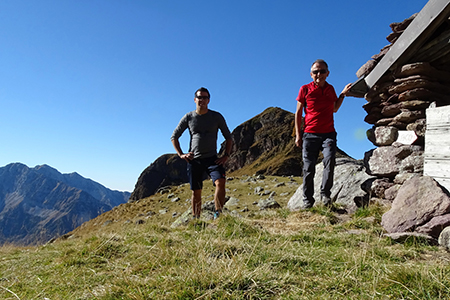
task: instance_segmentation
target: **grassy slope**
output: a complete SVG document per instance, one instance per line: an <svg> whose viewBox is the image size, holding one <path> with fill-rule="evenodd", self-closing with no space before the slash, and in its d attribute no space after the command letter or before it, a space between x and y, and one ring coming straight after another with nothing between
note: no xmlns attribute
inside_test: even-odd
<svg viewBox="0 0 450 300"><path fill-rule="evenodd" d="M229 195L239 199L239 205L228 209L238 211L242 218L224 215L219 220L193 223L174 229L170 227L173 212L183 213L188 208L189 188L185 186L175 187L172 191L181 201L171 202L166 195L156 195L136 203L124 204L74 230L72 237L45 246L25 248L7 246L1 247L0 276L0 299L243 299L450 299L450 255L440 248L426 245L422 240L411 240L404 244L397 244L381 236L382 230L379 223L384 208L375 205L358 211L354 216L339 215L320 207L308 211L290 212L285 208L289 198L298 186L285 177L271 177L259 182L247 182L245 177L236 177L228 183ZM253 194L256 185L277 193L276 199L284 208L262 212L253 203L262 197ZM205 201L211 199L212 185L208 181L205 185ZM168 209L166 215L158 212L163 208ZM285 182L285 186L275 187L278 182ZM136 220L145 220L144 224L137 224ZM148 217L149 210L157 213ZM278 196L289 191L289 196ZM246 206L249 212L240 212Z"/></svg>

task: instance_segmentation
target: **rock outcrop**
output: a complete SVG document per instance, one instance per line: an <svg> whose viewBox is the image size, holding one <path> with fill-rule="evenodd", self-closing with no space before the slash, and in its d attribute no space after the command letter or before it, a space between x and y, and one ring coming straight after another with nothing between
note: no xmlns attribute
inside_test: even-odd
<svg viewBox="0 0 450 300"><path fill-rule="evenodd" d="M165 186L176 185L188 182L187 171L186 173L187 166L186 162L175 154L164 154L158 158L148 167L142 172L135 186L135 188L130 197L129 201L131 202L153 195L159 189Z"/></svg>
<svg viewBox="0 0 450 300"><path fill-rule="evenodd" d="M369 199L370 187L376 178L367 174L363 162L361 161L350 158L337 158L335 170L334 183L331 193L332 202L343 205L349 213L354 212L357 208L369 204ZM321 163L316 166L316 173L314 179L314 197L316 200L316 204L320 203L320 186L322 181L323 169L323 164ZM301 209L303 198L303 185L301 185L290 199L288 203L288 208L293 211Z"/></svg>

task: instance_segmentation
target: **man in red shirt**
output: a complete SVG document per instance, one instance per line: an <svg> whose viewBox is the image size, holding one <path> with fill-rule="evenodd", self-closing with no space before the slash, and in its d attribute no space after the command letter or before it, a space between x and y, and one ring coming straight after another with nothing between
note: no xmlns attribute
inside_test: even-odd
<svg viewBox="0 0 450 300"><path fill-rule="evenodd" d="M301 87L297 99L297 106L295 117L296 146L303 148L302 156L303 160L303 203L302 208L310 208L315 204L314 193L314 182L315 168L320 150L323 154L323 161L324 169L320 194L322 203L326 206L331 206L331 191L334 173L337 136L334 126L333 114L338 111L343 102L345 96L351 87L351 83L346 85L341 94L337 97L333 86L326 82L326 79L329 75L328 64L323 60L316 60L312 65L310 74L313 80L312 82ZM302 135L302 119L303 109L305 113L304 122L304 129Z"/></svg>

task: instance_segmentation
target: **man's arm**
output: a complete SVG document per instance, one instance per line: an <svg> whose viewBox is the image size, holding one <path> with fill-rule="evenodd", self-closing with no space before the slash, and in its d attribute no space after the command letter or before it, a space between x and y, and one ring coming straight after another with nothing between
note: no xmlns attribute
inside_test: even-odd
<svg viewBox="0 0 450 300"><path fill-rule="evenodd" d="M338 111L342 104L345 97L350 89L352 85L352 83L350 83L346 85L343 90L339 96L337 101L335 102L334 109L334 113L336 113Z"/></svg>
<svg viewBox="0 0 450 300"><path fill-rule="evenodd" d="M302 141L301 128L302 120L303 104L299 101L297 101L297 106L295 114L295 135L296 133L295 144L296 146L301 148L302 146Z"/></svg>
<svg viewBox="0 0 450 300"><path fill-rule="evenodd" d="M179 139L182 134L188 127L188 114L187 114L182 117L182 118L172 134L171 139L173 145L179 157L183 159L188 162L193 159L194 155L192 152L185 154L183 152L180 145L179 140Z"/></svg>

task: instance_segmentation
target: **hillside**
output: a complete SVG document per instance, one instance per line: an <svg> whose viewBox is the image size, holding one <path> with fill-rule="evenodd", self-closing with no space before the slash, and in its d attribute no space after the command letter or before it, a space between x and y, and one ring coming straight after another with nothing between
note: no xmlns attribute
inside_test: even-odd
<svg viewBox="0 0 450 300"><path fill-rule="evenodd" d="M83 224L72 232L67 234L66 237L72 235L77 236L84 233L99 230L102 226L110 224L137 224L145 222L149 222L169 226L186 211L190 211L191 207L191 192L188 184L180 184L163 190L159 193L140 200L122 204L114 208ZM265 180L260 180L250 176L244 175L237 177L228 177L227 186L227 197L237 199L237 204L233 206L229 206L230 203L224 208L230 212L233 211L243 217L252 217L260 212L260 208L255 201L264 198L268 198L273 191L277 196L273 196L282 207L286 207L288 201L301 182L301 178L268 176ZM214 188L211 182L207 180L204 184L202 200L203 204L213 200ZM255 193L255 188L263 189L260 193ZM232 201L236 204L236 200Z"/></svg>
<svg viewBox="0 0 450 300"><path fill-rule="evenodd" d="M300 178L268 176L264 177L240 176L228 181L229 196L239 199L228 204L228 212L216 221L204 220L173 228L173 212L181 212L189 208L185 201L189 192L185 185L172 187L168 193L155 195L132 203L125 203L84 224L65 237L45 246L29 248L1 247L0 271L2 278L0 298L7 299L269 299L448 299L450 279L449 254L441 248L431 246L421 239L412 239L401 245L381 235L383 231L379 223L385 207L377 205L362 209L350 216L320 207L305 211L291 212L286 209L286 201L298 187ZM268 197L257 187L277 194L272 196L282 208L261 210L256 203ZM208 201L213 193L209 181L206 185L204 201Z"/></svg>

